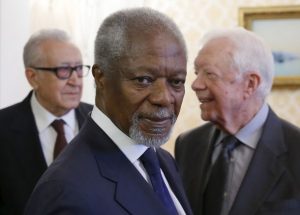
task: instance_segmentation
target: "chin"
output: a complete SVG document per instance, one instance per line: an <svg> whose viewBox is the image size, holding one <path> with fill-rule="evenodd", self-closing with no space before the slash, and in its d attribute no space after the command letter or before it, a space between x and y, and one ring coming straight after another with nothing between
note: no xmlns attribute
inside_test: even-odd
<svg viewBox="0 0 300 215"><path fill-rule="evenodd" d="M201 116L202 120L207 121L214 121L218 118L216 113L218 112L212 111L201 111Z"/></svg>
<svg viewBox="0 0 300 215"><path fill-rule="evenodd" d="M210 117L206 116L208 115L202 114L201 115L201 119L205 121L210 121Z"/></svg>
<svg viewBox="0 0 300 215"><path fill-rule="evenodd" d="M159 138L151 137L144 137L142 140L141 144L146 146L148 147L152 147L157 148L161 146L167 142L169 138L170 137L162 137L164 138L160 137Z"/></svg>
<svg viewBox="0 0 300 215"><path fill-rule="evenodd" d="M65 103L65 107L68 107L68 109L72 109L78 107L80 102L80 100L70 100L72 101L67 101L69 102Z"/></svg>
<svg viewBox="0 0 300 215"><path fill-rule="evenodd" d="M171 131L170 131L166 134L146 134L139 129L132 127L131 129L130 127L129 135L137 144L141 144L144 145L148 147L159 147L167 142L169 139Z"/></svg>

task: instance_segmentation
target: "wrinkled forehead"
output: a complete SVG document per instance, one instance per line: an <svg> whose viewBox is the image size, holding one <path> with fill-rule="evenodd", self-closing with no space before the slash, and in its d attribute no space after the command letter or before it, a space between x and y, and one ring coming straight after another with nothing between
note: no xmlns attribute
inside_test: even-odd
<svg viewBox="0 0 300 215"><path fill-rule="evenodd" d="M236 47L234 43L230 38L224 37L218 37L216 38L212 38L204 43L202 48L200 49L199 53L203 52L214 51L232 52L234 52L234 51Z"/></svg>
<svg viewBox="0 0 300 215"><path fill-rule="evenodd" d="M195 66L202 63L203 61L210 60L214 60L214 59L219 61L222 60L228 60L232 63L233 58L236 50L234 43L229 39L224 37L220 38L214 38L210 40L207 41L199 51L198 54L195 59L194 64Z"/></svg>
<svg viewBox="0 0 300 215"><path fill-rule="evenodd" d="M78 47L73 44L69 42L55 41L49 41L44 43L42 49L41 48L42 54L40 55L45 56L40 60L44 60L52 64L72 64L81 63L82 61L82 56L80 51Z"/></svg>
<svg viewBox="0 0 300 215"><path fill-rule="evenodd" d="M150 33L142 33L132 34L129 39L128 42L127 51L124 55L136 56L146 52L146 53L150 55L169 56L184 56L185 59L186 57L185 48L181 43L174 35L166 33L161 33L154 32Z"/></svg>

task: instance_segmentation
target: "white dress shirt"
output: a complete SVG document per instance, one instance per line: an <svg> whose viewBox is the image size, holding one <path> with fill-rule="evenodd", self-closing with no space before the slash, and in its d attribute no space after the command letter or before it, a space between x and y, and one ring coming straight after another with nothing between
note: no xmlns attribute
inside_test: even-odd
<svg viewBox="0 0 300 215"><path fill-rule="evenodd" d="M135 143L130 137L125 134L101 111L94 105L91 117L95 122L112 140L128 159L136 168L139 172L149 184L151 184L150 179L147 173L139 159L142 154L149 148L144 145ZM167 180L162 170L161 171L162 177L168 189L179 215L184 215L186 214L178 200L171 189Z"/></svg>
<svg viewBox="0 0 300 215"><path fill-rule="evenodd" d="M73 109L66 114L59 118L55 116L45 109L38 101L34 93L33 92L31 99L31 106L38 131L42 149L46 162L48 166L52 163L53 159L54 148L57 135L56 131L54 129L51 125L52 122L57 119L63 119L65 123L64 126L65 136L68 143L71 141L78 132L79 128L78 123L76 119L75 110Z"/></svg>

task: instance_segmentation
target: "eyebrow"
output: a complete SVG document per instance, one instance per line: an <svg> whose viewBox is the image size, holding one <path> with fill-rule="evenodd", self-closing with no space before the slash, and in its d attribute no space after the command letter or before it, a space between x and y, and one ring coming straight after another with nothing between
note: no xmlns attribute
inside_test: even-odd
<svg viewBox="0 0 300 215"><path fill-rule="evenodd" d="M73 64L79 65L83 63L82 61L77 61L75 62L62 62L59 64L63 65L70 66L68 65L75 63Z"/></svg>

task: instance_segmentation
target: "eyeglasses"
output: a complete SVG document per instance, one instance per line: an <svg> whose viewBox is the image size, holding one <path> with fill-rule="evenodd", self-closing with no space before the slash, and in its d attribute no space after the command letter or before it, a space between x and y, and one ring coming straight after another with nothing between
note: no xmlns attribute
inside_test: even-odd
<svg viewBox="0 0 300 215"><path fill-rule="evenodd" d="M32 67L33 69L38 70L47 71L55 73L56 77L61 80L65 80L70 78L74 70L77 74L77 76L81 78L87 76L88 73L90 69L90 66L88 65L78 65L73 67L69 66L53 67Z"/></svg>

